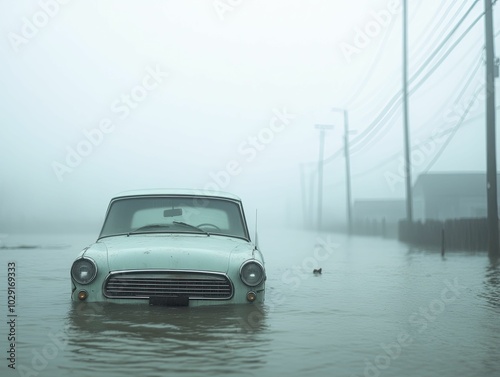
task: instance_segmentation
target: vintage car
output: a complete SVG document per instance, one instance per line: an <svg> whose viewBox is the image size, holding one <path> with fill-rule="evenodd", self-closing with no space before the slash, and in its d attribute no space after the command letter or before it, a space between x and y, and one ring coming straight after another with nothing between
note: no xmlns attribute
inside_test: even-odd
<svg viewBox="0 0 500 377"><path fill-rule="evenodd" d="M81 251L71 268L72 300L78 302L99 302L138 303L169 306L192 306L236 303L240 304L263 302L265 294L265 283L266 277L263 255L256 245L251 241L241 200L236 196L226 193L189 190L143 190L123 193L111 199L98 240Z"/></svg>

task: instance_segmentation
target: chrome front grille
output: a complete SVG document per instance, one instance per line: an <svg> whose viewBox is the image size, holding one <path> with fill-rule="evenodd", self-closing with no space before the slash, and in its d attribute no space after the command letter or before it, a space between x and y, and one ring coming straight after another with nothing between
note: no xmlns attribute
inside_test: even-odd
<svg viewBox="0 0 500 377"><path fill-rule="evenodd" d="M105 296L109 298L132 298L141 299L153 297L168 297L187 296L191 299L216 299L221 300L230 299L233 294L233 288L231 283L227 277L223 274L200 272L174 271L124 271L112 273L105 280L103 290Z"/></svg>

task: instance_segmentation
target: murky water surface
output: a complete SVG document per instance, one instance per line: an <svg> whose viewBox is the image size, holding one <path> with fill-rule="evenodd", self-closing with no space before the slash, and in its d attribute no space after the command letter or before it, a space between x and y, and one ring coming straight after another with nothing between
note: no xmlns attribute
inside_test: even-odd
<svg viewBox="0 0 500 377"><path fill-rule="evenodd" d="M487 376L500 375L500 269L493 267L485 254L449 253L443 260L438 252L412 250L394 240L355 237L350 239L341 235L291 231L281 231L260 235L268 272L266 304L261 307L252 305L203 308L167 308L130 305L74 305L69 300L69 268L78 251L92 241L96 236L11 235L2 239L4 245L29 244L43 246L35 249L0 249L0 312L1 317L0 346L3 356L0 361L1 376L142 376L390 376ZM7 274L8 262L16 263L16 371L8 368L8 331ZM322 274L315 276L311 270L322 267Z"/></svg>

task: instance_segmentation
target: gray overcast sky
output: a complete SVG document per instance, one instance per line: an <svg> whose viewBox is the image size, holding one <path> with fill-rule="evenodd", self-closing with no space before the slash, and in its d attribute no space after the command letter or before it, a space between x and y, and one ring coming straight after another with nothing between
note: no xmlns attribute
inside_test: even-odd
<svg viewBox="0 0 500 377"><path fill-rule="evenodd" d="M397 96L401 87L401 2L396 0L322 1L273 0L133 1L39 1L0 2L0 55L0 118L2 134L0 141L0 224L37 221L49 217L59 221L100 221L110 197L120 191L139 188L166 187L218 188L241 195L251 209L259 207L259 211L301 216L300 165L308 182L314 178L319 144L316 123L334 124L325 141L325 205L342 219L344 215L344 159L340 151L343 145L343 117L331 108L348 108L352 150L353 199L404 197L404 184L399 172L402 159L401 104ZM434 64L484 9L481 0L441 51L409 86L415 89L410 102L411 139L414 147L414 178L422 171L485 170L483 76L482 52L484 25L482 18L437 68ZM417 74L425 62L475 1L421 1L410 1L410 76ZM472 105L461 127L447 140L468 105Z"/></svg>

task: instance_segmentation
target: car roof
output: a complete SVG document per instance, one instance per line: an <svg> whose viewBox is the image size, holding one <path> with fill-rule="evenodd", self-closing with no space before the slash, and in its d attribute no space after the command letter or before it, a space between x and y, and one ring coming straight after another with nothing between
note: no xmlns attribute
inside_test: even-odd
<svg viewBox="0 0 500 377"><path fill-rule="evenodd" d="M230 199L240 201L242 200L239 197L233 194L221 191L210 190L200 189L177 189L167 188L163 189L157 188L159 189L149 189L133 190L121 192L115 195L112 199L127 197L144 196L186 196L209 197L214 197Z"/></svg>

